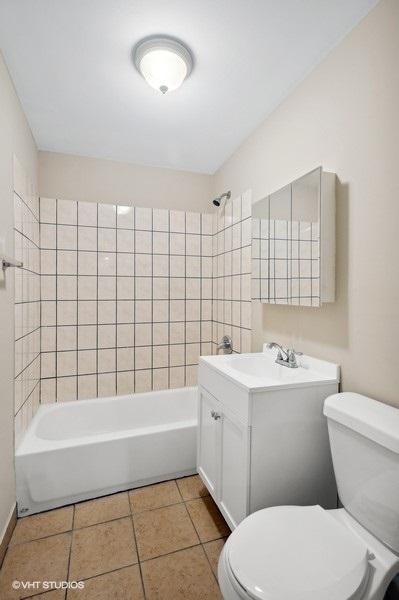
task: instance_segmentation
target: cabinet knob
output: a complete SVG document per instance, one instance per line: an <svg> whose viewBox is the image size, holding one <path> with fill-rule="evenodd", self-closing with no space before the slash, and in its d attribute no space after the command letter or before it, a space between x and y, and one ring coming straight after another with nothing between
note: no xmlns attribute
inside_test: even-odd
<svg viewBox="0 0 399 600"><path fill-rule="evenodd" d="M212 418L216 420L220 419L221 417L221 415L215 411L213 410L212 409L211 414Z"/></svg>

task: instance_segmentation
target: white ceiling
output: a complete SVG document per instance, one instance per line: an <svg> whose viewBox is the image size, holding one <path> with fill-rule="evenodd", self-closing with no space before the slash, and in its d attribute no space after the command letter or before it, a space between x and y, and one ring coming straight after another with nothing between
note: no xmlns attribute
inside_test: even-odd
<svg viewBox="0 0 399 600"><path fill-rule="evenodd" d="M214 172L292 89L359 21L376 4L376 0L0 0L0 45L36 140L40 149L209 173ZM148 86L132 66L131 49L144 36L163 33L180 38L192 49L196 65L191 76L179 90L163 96Z"/></svg>

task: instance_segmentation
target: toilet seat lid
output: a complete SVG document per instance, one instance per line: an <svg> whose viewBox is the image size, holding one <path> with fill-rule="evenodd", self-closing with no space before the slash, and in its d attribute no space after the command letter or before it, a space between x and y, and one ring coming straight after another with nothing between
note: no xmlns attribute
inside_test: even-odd
<svg viewBox="0 0 399 600"><path fill-rule="evenodd" d="M249 596L258 600L355 600L362 597L368 574L368 549L358 537L326 511L319 506L300 507L296 506L281 506L261 510L247 517L231 535L227 544L227 559L236 580Z"/></svg>

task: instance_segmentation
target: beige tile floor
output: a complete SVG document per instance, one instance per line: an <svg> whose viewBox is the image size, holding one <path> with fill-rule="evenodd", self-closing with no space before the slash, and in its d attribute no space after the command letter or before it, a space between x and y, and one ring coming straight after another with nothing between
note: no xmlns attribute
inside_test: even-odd
<svg viewBox="0 0 399 600"><path fill-rule="evenodd" d="M31 598L38 600L212 600L221 599L216 577L218 558L229 530L223 518L197 475L116 494L19 519L8 548L0 573L0 600ZM17 590L12 587L13 580L24 581L84 581L84 589L63 591L59 590L45 591L41 585L33 589Z"/></svg>

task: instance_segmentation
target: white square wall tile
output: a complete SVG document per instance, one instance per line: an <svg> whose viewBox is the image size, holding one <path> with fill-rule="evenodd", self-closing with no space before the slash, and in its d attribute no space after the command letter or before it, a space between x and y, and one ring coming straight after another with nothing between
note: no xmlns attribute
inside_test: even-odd
<svg viewBox="0 0 399 600"><path fill-rule="evenodd" d="M167 300L169 297L169 278L165 277L154 277L152 280L152 297L156 300Z"/></svg>
<svg viewBox="0 0 399 600"><path fill-rule="evenodd" d="M187 235L186 236L186 254L189 255L200 256L201 252L201 236L199 235L193 234L189 234Z"/></svg>
<svg viewBox="0 0 399 600"><path fill-rule="evenodd" d="M116 253L116 259L117 261L116 266L117 276L133 276L134 274L135 258L133 253Z"/></svg>
<svg viewBox="0 0 399 600"><path fill-rule="evenodd" d="M42 380L40 385L41 389L41 396L40 400L42 404L53 403L56 399L56 378Z"/></svg>
<svg viewBox="0 0 399 600"><path fill-rule="evenodd" d="M40 223L56 223L56 200L48 198L40 198Z"/></svg>
<svg viewBox="0 0 399 600"><path fill-rule="evenodd" d="M169 234L166 232L156 232L156 230L153 234L153 250L154 254L169 254Z"/></svg>
<svg viewBox="0 0 399 600"><path fill-rule="evenodd" d="M152 325L149 323L140 323L135 325L135 337L134 339L136 347L143 346L150 346L152 343Z"/></svg>
<svg viewBox="0 0 399 600"><path fill-rule="evenodd" d="M175 211L171 210L170 213L170 232L176 232L185 233L186 227L185 220L186 222L186 213L183 211Z"/></svg>
<svg viewBox="0 0 399 600"><path fill-rule="evenodd" d="M94 349L90 350L81 350L77 353L78 367L78 375L87 375L92 374L97 372L97 350Z"/></svg>
<svg viewBox="0 0 399 600"><path fill-rule="evenodd" d="M116 349L99 349L97 352L97 372L100 373L112 372L116 371Z"/></svg>
<svg viewBox="0 0 399 600"><path fill-rule="evenodd" d="M170 254L177 255L184 255L186 251L185 237L186 236L181 233L171 233L170 236Z"/></svg>
<svg viewBox="0 0 399 600"><path fill-rule="evenodd" d="M77 351L64 351L62 352L57 352L57 377L67 376L72 375L76 375L77 371Z"/></svg>
<svg viewBox="0 0 399 600"><path fill-rule="evenodd" d="M42 249L56 249L56 234L57 230L55 224L41 224L40 229L40 245Z"/></svg>
<svg viewBox="0 0 399 600"><path fill-rule="evenodd" d="M97 275L97 252L79 251L78 254L78 275Z"/></svg>
<svg viewBox="0 0 399 600"><path fill-rule="evenodd" d="M152 303L147 300L135 300L135 319L136 323L152 322Z"/></svg>
<svg viewBox="0 0 399 600"><path fill-rule="evenodd" d="M116 325L98 325L98 348L111 348L116 346Z"/></svg>
<svg viewBox="0 0 399 600"><path fill-rule="evenodd" d="M160 231L167 232L169 229L169 211L165 209L153 209L153 231Z"/></svg>
<svg viewBox="0 0 399 600"><path fill-rule="evenodd" d="M57 379L57 401L59 402L72 401L77 399L77 395L78 391L77 386L77 376L71 376L69 377L62 377Z"/></svg>
<svg viewBox="0 0 399 600"><path fill-rule="evenodd" d="M133 300L121 300L117 299L117 311L116 318L118 323L134 323L134 315L135 311L134 307L135 303Z"/></svg>
<svg viewBox="0 0 399 600"><path fill-rule="evenodd" d="M198 381L198 370L197 366L191 365L192 366L187 366L185 369L185 385L188 386L193 386L197 385Z"/></svg>
<svg viewBox="0 0 399 600"><path fill-rule="evenodd" d="M75 300L77 296L77 277L74 275L60 275L56 278L57 284L57 300Z"/></svg>
<svg viewBox="0 0 399 600"><path fill-rule="evenodd" d="M134 393L134 371L123 371L117 373L117 394L119 395L130 394Z"/></svg>
<svg viewBox="0 0 399 600"><path fill-rule="evenodd" d="M41 352L54 352L56 349L56 327L41 327ZM17 346L18 342L16 342L16 359L18 356L18 350ZM16 369L17 374L21 369Z"/></svg>
<svg viewBox="0 0 399 600"><path fill-rule="evenodd" d="M162 390L167 389L169 385L168 376L168 371L170 371L166 368L158 368L160 369L155 369L152 371L153 379L153 389L156 390Z"/></svg>
<svg viewBox="0 0 399 600"><path fill-rule="evenodd" d="M55 377L56 373L56 352L44 352L41 356L41 378L48 378Z"/></svg>
<svg viewBox="0 0 399 600"><path fill-rule="evenodd" d="M78 399L89 399L97 397L97 375L87 375L85 376L78 376L77 380L78 382Z"/></svg>
<svg viewBox="0 0 399 600"><path fill-rule="evenodd" d="M169 256L165 255L153 255L153 277L168 277L169 273Z"/></svg>
<svg viewBox="0 0 399 600"><path fill-rule="evenodd" d="M136 253L152 253L152 235L153 235L151 231L135 231L135 249Z"/></svg>
<svg viewBox="0 0 399 600"><path fill-rule="evenodd" d="M185 328L184 323L180 322L173 322L175 323L170 323L169 328L170 326L170 344L179 344L184 342L185 336Z"/></svg>
<svg viewBox="0 0 399 600"><path fill-rule="evenodd" d="M101 231L96 228L88 227L78 227L78 249L83 251L97 251L97 231Z"/></svg>
<svg viewBox="0 0 399 600"><path fill-rule="evenodd" d="M81 225L97 227L97 204L92 202L78 202L78 225Z"/></svg>
<svg viewBox="0 0 399 600"><path fill-rule="evenodd" d="M146 347L135 347L135 369L137 370L142 369L146 369L151 368L152 362L152 357L151 346Z"/></svg>
<svg viewBox="0 0 399 600"><path fill-rule="evenodd" d="M112 252L98 252L98 275L116 275L116 253Z"/></svg>
<svg viewBox="0 0 399 600"><path fill-rule="evenodd" d="M153 322L169 322L169 300L153 300Z"/></svg>
<svg viewBox="0 0 399 600"><path fill-rule="evenodd" d="M77 349L77 328L74 326L59 326L56 328L57 338L57 351L69 350L73 350Z"/></svg>
<svg viewBox="0 0 399 600"><path fill-rule="evenodd" d="M168 346L154 346L152 350L152 364L153 368L159 368L168 366L169 358Z"/></svg>
<svg viewBox="0 0 399 600"><path fill-rule="evenodd" d="M169 384L170 388L174 389L184 387L185 383L185 368L183 367L174 367L169 369Z"/></svg>
<svg viewBox="0 0 399 600"><path fill-rule="evenodd" d="M135 259L135 276L150 276L152 273L152 254L137 254L136 252Z"/></svg>
<svg viewBox="0 0 399 600"><path fill-rule="evenodd" d="M152 326L152 343L155 345L164 345L169 343L169 323L154 323Z"/></svg>
<svg viewBox="0 0 399 600"><path fill-rule="evenodd" d="M130 347L134 346L135 340L135 335L134 324L117 324L116 329L116 341L118 347Z"/></svg>
<svg viewBox="0 0 399 600"><path fill-rule="evenodd" d="M68 200L57 200L57 223L60 224L77 225L77 202Z"/></svg>
<svg viewBox="0 0 399 600"><path fill-rule="evenodd" d="M108 373L106 374L99 374L97 378L98 392L98 397L112 396L116 394L116 373Z"/></svg>
<svg viewBox="0 0 399 600"><path fill-rule="evenodd" d="M152 386L152 370L144 370L140 371L135 371L135 392L138 393L143 392L150 391Z"/></svg>
<svg viewBox="0 0 399 600"><path fill-rule="evenodd" d="M99 300L98 303L97 314L98 324L114 324L116 320L116 301L112 300Z"/></svg>
<svg viewBox="0 0 399 600"><path fill-rule="evenodd" d="M116 230L109 228L98 228L98 251L111 252L115 252L117 248L116 245Z"/></svg>
<svg viewBox="0 0 399 600"><path fill-rule="evenodd" d="M98 227L105 227L109 228L116 227L116 206L111 204L98 204Z"/></svg>
<svg viewBox="0 0 399 600"><path fill-rule="evenodd" d="M152 230L152 209L148 208L144 208L136 207L135 210L135 230Z"/></svg>
<svg viewBox="0 0 399 600"><path fill-rule="evenodd" d="M117 227L127 229L134 229L134 208L131 206L124 206L117 206L116 210L117 214Z"/></svg>
<svg viewBox="0 0 399 600"><path fill-rule="evenodd" d="M186 215L186 233L190 233L199 234L201 230L201 214L199 213L191 212L187 212Z"/></svg>
<svg viewBox="0 0 399 600"><path fill-rule="evenodd" d="M212 235L213 231L213 214L211 213L205 213L201 215L201 233L207 235Z"/></svg>
<svg viewBox="0 0 399 600"><path fill-rule="evenodd" d="M180 366L185 364L185 344L177 344L169 346L169 358L170 366Z"/></svg>
<svg viewBox="0 0 399 600"><path fill-rule="evenodd" d="M126 348L117 348L117 371L132 371L134 368L134 347L128 347ZM118 391L119 393L119 388Z"/></svg>
<svg viewBox="0 0 399 600"><path fill-rule="evenodd" d="M98 276L98 300L116 300L116 277L102 276Z"/></svg>
<svg viewBox="0 0 399 600"><path fill-rule="evenodd" d="M55 274L56 272L57 255L55 250L41 250L41 275L48 274Z"/></svg>
<svg viewBox="0 0 399 600"><path fill-rule="evenodd" d="M76 304L78 304L78 325L92 325L96 324L97 320L97 301L80 301Z"/></svg>
<svg viewBox="0 0 399 600"><path fill-rule="evenodd" d="M56 300L56 276L52 275L42 275L40 279L41 281L41 300ZM16 271L15 275L20 272L21 271ZM19 300L22 301L22 296Z"/></svg>
<svg viewBox="0 0 399 600"><path fill-rule="evenodd" d="M134 240L135 232L128 230L118 229L116 233L117 237L117 251L122 252L133 253L135 248L134 247Z"/></svg>

